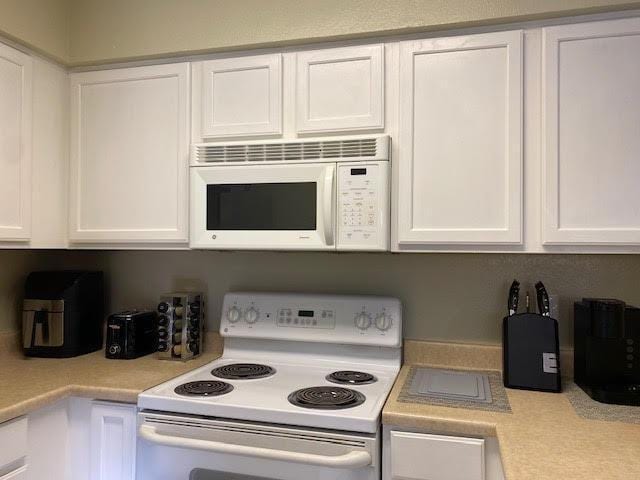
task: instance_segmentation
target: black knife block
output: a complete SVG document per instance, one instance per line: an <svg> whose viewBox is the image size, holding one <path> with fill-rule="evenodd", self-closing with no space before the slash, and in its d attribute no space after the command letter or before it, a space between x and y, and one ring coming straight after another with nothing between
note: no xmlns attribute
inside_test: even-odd
<svg viewBox="0 0 640 480"><path fill-rule="evenodd" d="M559 355L558 321L550 317L532 313L524 313L507 316L503 320L503 378L504 386L510 388L554 392L561 392L561 379Z"/></svg>

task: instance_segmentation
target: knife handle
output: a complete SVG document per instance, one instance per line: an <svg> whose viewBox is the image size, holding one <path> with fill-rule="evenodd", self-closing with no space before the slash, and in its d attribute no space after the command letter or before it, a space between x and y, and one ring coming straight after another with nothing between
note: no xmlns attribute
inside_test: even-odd
<svg viewBox="0 0 640 480"><path fill-rule="evenodd" d="M518 309L520 285L518 281L514 280L511 285L509 292L508 303L508 312L510 316L516 313Z"/></svg>
<svg viewBox="0 0 640 480"><path fill-rule="evenodd" d="M540 280L535 285L536 290L537 294L537 300L539 313L544 316L550 316L550 306L549 297L546 289L544 285Z"/></svg>

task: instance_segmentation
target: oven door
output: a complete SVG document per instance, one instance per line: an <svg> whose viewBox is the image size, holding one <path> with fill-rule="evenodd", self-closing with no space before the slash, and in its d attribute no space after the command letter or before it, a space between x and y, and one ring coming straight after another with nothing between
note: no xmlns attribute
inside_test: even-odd
<svg viewBox="0 0 640 480"><path fill-rule="evenodd" d="M380 470L379 435L356 434L285 427L237 421L231 421L144 411L138 415L137 480L375 480L379 480Z"/></svg>
<svg viewBox="0 0 640 480"><path fill-rule="evenodd" d="M316 164L205 166L191 167L191 204L190 208L191 248L230 249L283 249L328 250L335 249L335 183L336 167L334 163Z"/></svg>

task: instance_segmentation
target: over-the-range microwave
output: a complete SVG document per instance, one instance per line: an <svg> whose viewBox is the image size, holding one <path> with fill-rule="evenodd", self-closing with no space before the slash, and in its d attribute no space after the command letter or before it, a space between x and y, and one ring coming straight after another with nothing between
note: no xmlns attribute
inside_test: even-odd
<svg viewBox="0 0 640 480"><path fill-rule="evenodd" d="M390 137L382 135L286 141L203 143L192 145L190 169L190 247L203 249L316 250L388 251L390 231L389 221Z"/></svg>

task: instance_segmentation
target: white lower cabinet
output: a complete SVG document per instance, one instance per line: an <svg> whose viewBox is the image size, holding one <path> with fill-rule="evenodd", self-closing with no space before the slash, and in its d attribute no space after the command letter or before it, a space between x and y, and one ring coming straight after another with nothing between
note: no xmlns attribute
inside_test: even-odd
<svg viewBox="0 0 640 480"><path fill-rule="evenodd" d="M433 434L408 431L403 431L384 426L383 461L383 480L504 480L496 439L473 438Z"/></svg>
<svg viewBox="0 0 640 480"><path fill-rule="evenodd" d="M32 412L26 416L0 425L0 480L17 479L39 480L43 479L52 480L135 480L136 439L136 405L77 398L67 398Z"/></svg>
<svg viewBox="0 0 640 480"><path fill-rule="evenodd" d="M17 468L4 475L0 476L0 480L27 480L27 465L22 466Z"/></svg>
<svg viewBox="0 0 640 480"><path fill-rule="evenodd" d="M26 417L21 417L16 419L0 424L0 480L26 478L25 473L27 469L27 429L28 422Z"/></svg>
<svg viewBox="0 0 640 480"><path fill-rule="evenodd" d="M25 478L32 480L67 480L71 466L68 461L75 459L74 455L68 455L68 431L68 400L64 399L51 405L39 409L28 414L27 450L26 463L28 467ZM86 455L84 451L75 454Z"/></svg>
<svg viewBox="0 0 640 480"><path fill-rule="evenodd" d="M91 452L90 456L91 480L135 480L136 436L136 406L132 405L103 402L94 402L91 409Z"/></svg>

